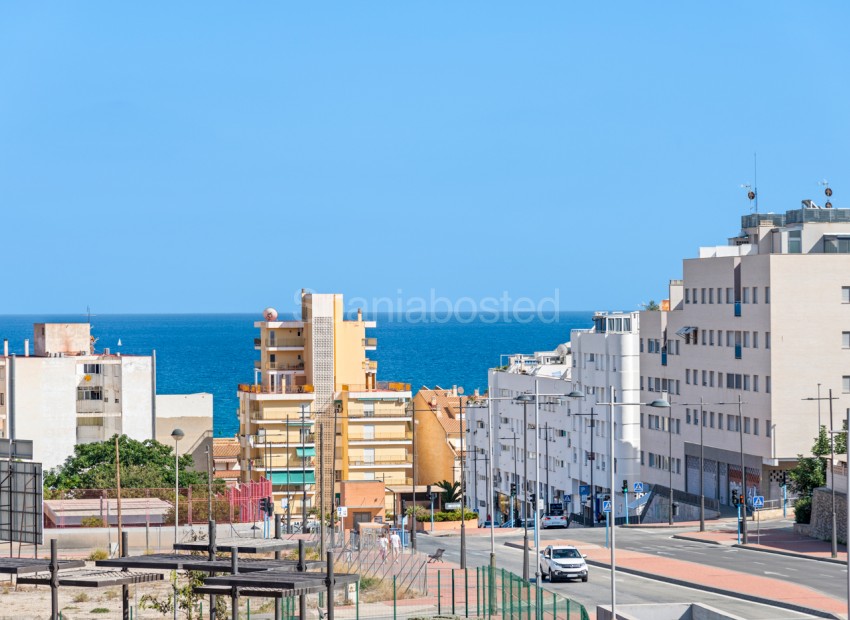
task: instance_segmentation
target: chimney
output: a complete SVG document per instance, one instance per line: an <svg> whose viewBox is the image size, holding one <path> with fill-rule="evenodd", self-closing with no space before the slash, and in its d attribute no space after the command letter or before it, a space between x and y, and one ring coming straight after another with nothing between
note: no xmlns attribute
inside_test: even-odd
<svg viewBox="0 0 850 620"><path fill-rule="evenodd" d="M479 393L479 389L477 388L475 388L474 393L474 399L476 399L477 400L480 394Z"/></svg>
<svg viewBox="0 0 850 620"><path fill-rule="evenodd" d="M360 308L358 308L357 313L357 321L359 322L363 320L362 309Z"/></svg>
<svg viewBox="0 0 850 620"><path fill-rule="evenodd" d="M452 386L451 395L455 397L458 396L457 389L457 385L454 385Z"/></svg>
<svg viewBox="0 0 850 620"><path fill-rule="evenodd" d="M110 355L110 350L109 348L105 348L103 352L103 355L108 356Z"/></svg>
<svg viewBox="0 0 850 620"><path fill-rule="evenodd" d="M25 339L24 344L24 349L25 357L29 357L30 353L29 352L29 339Z"/></svg>
<svg viewBox="0 0 850 620"><path fill-rule="evenodd" d="M4 357L8 357L9 353L8 344L8 339L4 339L3 353Z"/></svg>

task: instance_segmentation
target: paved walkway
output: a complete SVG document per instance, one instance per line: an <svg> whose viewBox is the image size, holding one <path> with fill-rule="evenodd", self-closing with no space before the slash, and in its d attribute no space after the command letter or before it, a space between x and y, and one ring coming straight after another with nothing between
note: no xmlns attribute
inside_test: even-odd
<svg viewBox="0 0 850 620"><path fill-rule="evenodd" d="M746 593L769 602L774 601L822 611L844 617L847 601L830 597L809 588L784 581L663 557L633 551L617 550L616 555L617 568L643 575L670 581L684 582L731 593L734 597ZM553 545L573 545L586 554L590 562L605 567L610 567L610 550L604 547L579 541L566 539L546 542ZM518 540L518 546L522 547L522 542Z"/></svg>
<svg viewBox="0 0 850 620"><path fill-rule="evenodd" d="M792 554L815 558L831 558L831 542L815 539L795 533L792 527L764 529L759 535L754 522L748 520L748 543L747 548ZM675 538L694 541L730 545L737 545L737 532L736 525L734 522L727 527L701 532L691 532L674 534ZM837 560L847 563L847 546L839 544Z"/></svg>

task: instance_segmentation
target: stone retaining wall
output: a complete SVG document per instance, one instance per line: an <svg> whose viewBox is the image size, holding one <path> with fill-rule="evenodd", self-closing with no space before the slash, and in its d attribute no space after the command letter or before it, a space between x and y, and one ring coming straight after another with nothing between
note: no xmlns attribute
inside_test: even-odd
<svg viewBox="0 0 850 620"><path fill-rule="evenodd" d="M832 502L830 489L823 487L814 490L813 495L812 514L809 529L809 536L825 540L831 540L832 514ZM840 543L845 543L847 539L847 520L847 495L836 490L835 499L835 506L837 526L837 538Z"/></svg>

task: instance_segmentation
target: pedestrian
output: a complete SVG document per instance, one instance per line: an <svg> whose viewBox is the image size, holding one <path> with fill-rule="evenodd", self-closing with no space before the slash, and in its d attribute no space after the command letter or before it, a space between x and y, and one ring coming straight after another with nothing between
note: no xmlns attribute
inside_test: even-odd
<svg viewBox="0 0 850 620"><path fill-rule="evenodd" d="M393 531L390 537L390 541L392 552L393 557L396 563L399 561L399 557L401 553L401 540L399 535L397 531Z"/></svg>
<svg viewBox="0 0 850 620"><path fill-rule="evenodd" d="M380 555L383 564L386 561L388 548L388 542L385 534L383 533L379 536L378 540L380 551Z"/></svg>

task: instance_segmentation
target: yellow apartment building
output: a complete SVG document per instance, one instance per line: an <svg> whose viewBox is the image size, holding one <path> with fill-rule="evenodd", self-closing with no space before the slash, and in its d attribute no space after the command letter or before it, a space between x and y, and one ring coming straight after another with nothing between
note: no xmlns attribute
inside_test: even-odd
<svg viewBox="0 0 850 620"><path fill-rule="evenodd" d="M253 342L261 357L255 362L255 383L238 386L241 453L240 463L243 480L257 480L264 476L272 481L276 510L281 511L281 500L285 498L293 520L299 520L305 510L323 507L324 513L332 510L338 480L409 480L412 476L411 464L405 463L412 451L412 419L404 414L411 397L409 385L376 381L377 362L368 358L368 352L376 350L377 340L366 336L366 330L375 327L375 321L364 321L359 310L356 319L347 320L344 315L344 300L342 294L317 294L302 292L301 319L280 320L276 311L269 307L264 313L264 320L253 324L261 333ZM370 417L379 418L373 423L359 421Z"/></svg>
<svg viewBox="0 0 850 620"><path fill-rule="evenodd" d="M415 448L417 453L416 484L433 484L444 480L460 482L463 457L461 450L461 439L466 427L466 412L470 397L458 394L457 388L443 389L438 386L434 389L424 387L419 390L413 399L416 428Z"/></svg>

